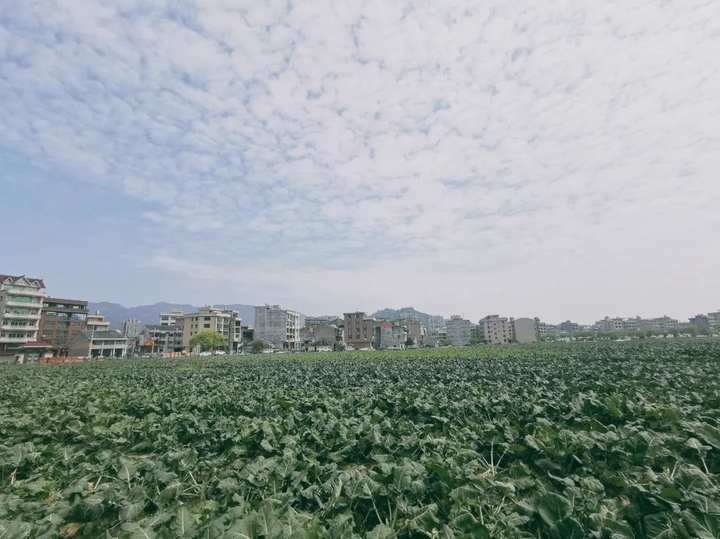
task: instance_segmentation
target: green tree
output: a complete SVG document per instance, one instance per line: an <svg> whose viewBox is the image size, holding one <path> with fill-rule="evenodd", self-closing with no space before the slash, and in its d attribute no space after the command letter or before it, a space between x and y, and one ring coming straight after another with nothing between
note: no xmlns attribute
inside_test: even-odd
<svg viewBox="0 0 720 539"><path fill-rule="evenodd" d="M251 352L255 354L260 353L266 348L265 343L260 340L254 340L250 345Z"/></svg>
<svg viewBox="0 0 720 539"><path fill-rule="evenodd" d="M220 349L226 347L226 339L219 333L212 331L202 331L191 337L190 344L191 350L199 347L201 351L210 351Z"/></svg>

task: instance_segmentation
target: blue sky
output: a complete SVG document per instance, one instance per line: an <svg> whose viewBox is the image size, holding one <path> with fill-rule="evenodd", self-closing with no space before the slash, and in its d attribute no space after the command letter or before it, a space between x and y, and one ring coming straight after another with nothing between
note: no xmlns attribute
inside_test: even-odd
<svg viewBox="0 0 720 539"><path fill-rule="evenodd" d="M605 315L690 315L720 307L720 177L720 3L703 1L551 2L449 2L123 1L32 0L0 11L0 224L4 230L0 272L42 275L51 294L135 304L162 300L197 303L282 303L310 314L409 305L431 312L478 318L488 313L590 321Z"/></svg>

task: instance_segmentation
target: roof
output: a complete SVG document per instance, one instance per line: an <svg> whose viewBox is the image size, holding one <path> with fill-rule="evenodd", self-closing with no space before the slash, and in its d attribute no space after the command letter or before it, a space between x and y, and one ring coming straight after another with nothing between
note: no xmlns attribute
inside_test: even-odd
<svg viewBox="0 0 720 539"><path fill-rule="evenodd" d="M15 281L21 278L25 278L29 281L33 281L37 283L41 288L45 288L44 280L37 278L28 277L24 275L16 276L8 275L4 275L0 274L0 284L3 283L9 279Z"/></svg>
<svg viewBox="0 0 720 539"><path fill-rule="evenodd" d="M39 341L28 341L21 346L21 348L25 349L36 348L50 348L53 346L50 344L45 342Z"/></svg>
<svg viewBox="0 0 720 539"><path fill-rule="evenodd" d="M87 307L89 301L83 300L73 299L69 299L50 297L46 297L44 300L44 304L46 305L50 303L72 304L77 305L82 305Z"/></svg>

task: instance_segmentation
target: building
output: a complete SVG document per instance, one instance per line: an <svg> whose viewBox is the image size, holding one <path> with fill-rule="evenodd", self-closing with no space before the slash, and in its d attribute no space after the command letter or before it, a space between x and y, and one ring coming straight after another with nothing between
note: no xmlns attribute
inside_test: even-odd
<svg viewBox="0 0 720 539"><path fill-rule="evenodd" d="M567 320L558 325L557 328L560 332L567 333L573 333L577 332L581 330L580 324Z"/></svg>
<svg viewBox="0 0 720 539"><path fill-rule="evenodd" d="M181 322L183 318L185 313L182 311L173 311L166 313L160 313L160 326L174 326Z"/></svg>
<svg viewBox="0 0 720 539"><path fill-rule="evenodd" d="M88 314L86 321L87 331L91 334L97 331L106 331L110 329L110 322L106 320L104 316L98 311L94 314Z"/></svg>
<svg viewBox="0 0 720 539"><path fill-rule="evenodd" d="M344 325L345 343L347 347L354 349L367 349L372 348L374 335L374 330L375 320L367 315L363 312L353 312L351 313L344 313Z"/></svg>
<svg viewBox="0 0 720 539"><path fill-rule="evenodd" d="M99 358L99 357L110 358L123 358L128 356L128 340L119 330L97 330L92 333L87 330L80 333L79 337L72 342L69 348L69 356Z"/></svg>
<svg viewBox="0 0 720 539"><path fill-rule="evenodd" d="M699 314L689 319L690 325L700 334L707 335L711 333L711 329L710 320L708 316L703 314Z"/></svg>
<svg viewBox="0 0 720 539"><path fill-rule="evenodd" d="M327 317L309 317L305 319L305 324L300 333L303 346L303 350L311 350L316 351L335 350L339 344L343 342L343 336L342 319Z"/></svg>
<svg viewBox="0 0 720 539"><path fill-rule="evenodd" d="M143 328L138 339L138 352L142 354L163 354L178 353L183 351L183 329L179 324L171 325L166 325L162 324L156 325L148 325Z"/></svg>
<svg viewBox="0 0 720 539"><path fill-rule="evenodd" d="M242 326L241 319L237 311L219 309L211 306L202 307L197 313L184 314L182 319L176 319L176 323L182 320L182 348L192 352L190 344L192 337L199 333L207 331L218 333L224 337L226 342L226 350L231 353L237 352L242 342Z"/></svg>
<svg viewBox="0 0 720 539"><path fill-rule="evenodd" d="M402 326L396 323L388 321L377 321L374 326L374 347L377 349L404 349L407 341L407 330Z"/></svg>
<svg viewBox="0 0 720 539"><path fill-rule="evenodd" d="M404 327L407 333L407 340L409 341L409 345L415 347L422 347L424 344L424 340L428 332L427 330L420 320L412 319L406 319L401 321L400 325Z"/></svg>
<svg viewBox="0 0 720 539"><path fill-rule="evenodd" d="M507 344L514 341L514 327L513 320L497 315L489 315L479 321L479 325L482 330L481 334L485 343L490 344Z"/></svg>
<svg viewBox="0 0 720 539"><path fill-rule="evenodd" d="M126 337L130 339L135 339L140 333L141 329L141 325L139 320L133 319L128 319L123 322L122 327L122 334Z"/></svg>
<svg viewBox="0 0 720 539"><path fill-rule="evenodd" d="M0 275L0 355L12 355L22 345L31 341L37 341L42 308L46 295L44 291L45 285L42 279L20 276Z"/></svg>
<svg viewBox="0 0 720 539"><path fill-rule="evenodd" d="M513 322L514 341L519 343L524 344L539 342L539 335L538 324L536 319L526 318L517 318Z"/></svg>
<svg viewBox="0 0 720 539"><path fill-rule="evenodd" d="M602 333L606 333L618 331L622 331L625 327L625 321L621 318L618 317L614 318L610 318L606 316L605 318L601 320L596 322L594 327L598 331Z"/></svg>
<svg viewBox="0 0 720 539"><path fill-rule="evenodd" d="M255 307L255 339L266 343L279 350L301 351L303 343L301 331L305 324L305 315L295 311L283 308L279 305L265 305Z"/></svg>
<svg viewBox="0 0 720 539"><path fill-rule="evenodd" d="M720 332L720 309L719 311L708 313L707 317L710 327L713 332Z"/></svg>
<svg viewBox="0 0 720 539"><path fill-rule="evenodd" d="M39 329L39 340L49 344L55 356L68 356L75 341L81 337L82 332L87 331L88 302L83 300L52 298L48 297L44 299Z"/></svg>
<svg viewBox="0 0 720 539"><path fill-rule="evenodd" d="M452 315L450 319L446 321L446 338L448 343L453 346L466 346L471 344L473 324L469 320L465 319L458 315Z"/></svg>

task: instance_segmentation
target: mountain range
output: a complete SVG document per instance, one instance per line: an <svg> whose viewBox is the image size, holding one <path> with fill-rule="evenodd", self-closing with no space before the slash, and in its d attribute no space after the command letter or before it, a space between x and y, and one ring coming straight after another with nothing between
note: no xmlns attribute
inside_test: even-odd
<svg viewBox="0 0 720 539"><path fill-rule="evenodd" d="M150 305L143 305L131 307L126 307L120 304L108 302L90 302L88 306L89 312L94 313L98 311L105 316L113 328L120 329L124 320L133 319L139 320L142 325L159 324L159 313L174 311L181 311L187 313L198 311L199 307L188 304L178 304L161 302ZM254 325L254 306L239 304L230 304L228 305L214 305L214 307L239 311L243 324Z"/></svg>

